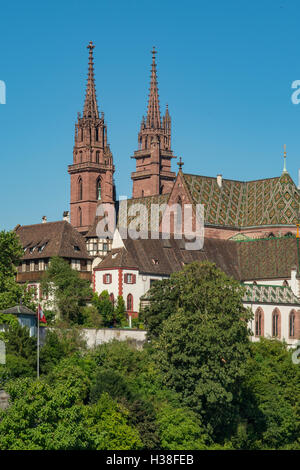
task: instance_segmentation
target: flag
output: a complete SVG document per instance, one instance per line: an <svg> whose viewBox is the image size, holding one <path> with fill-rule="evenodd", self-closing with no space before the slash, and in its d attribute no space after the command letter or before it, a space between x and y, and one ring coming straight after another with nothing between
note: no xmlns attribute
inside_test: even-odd
<svg viewBox="0 0 300 470"><path fill-rule="evenodd" d="M40 304L38 306L38 313L39 321L45 323L46 323L46 319Z"/></svg>

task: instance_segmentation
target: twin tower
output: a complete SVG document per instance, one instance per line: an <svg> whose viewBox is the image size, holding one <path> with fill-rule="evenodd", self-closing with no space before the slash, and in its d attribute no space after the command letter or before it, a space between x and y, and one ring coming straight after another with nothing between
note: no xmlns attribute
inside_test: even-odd
<svg viewBox="0 0 300 470"><path fill-rule="evenodd" d="M93 50L95 46L90 42L88 46L89 52L88 78L83 113L78 113L78 117L75 127L75 141L73 153L73 164L68 166L68 171L71 177L71 195L70 206L71 224L84 235L95 218L97 203L115 203L114 167L113 158L107 139L107 127L105 123L103 112L99 115L95 86ZM147 116L143 117L138 137L138 150L134 152L133 157L136 161L136 171L132 173L133 189L132 198L140 198L156 195L170 193L176 176L171 170L171 159L175 158L171 149L171 120L167 106L165 114L161 120L158 92L155 56L156 52L153 47L152 54L152 63L150 89L147 112Z"/></svg>

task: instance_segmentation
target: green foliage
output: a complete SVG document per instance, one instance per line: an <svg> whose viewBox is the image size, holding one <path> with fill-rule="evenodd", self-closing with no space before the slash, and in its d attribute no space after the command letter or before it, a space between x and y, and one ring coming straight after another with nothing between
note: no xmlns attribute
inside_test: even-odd
<svg viewBox="0 0 300 470"><path fill-rule="evenodd" d="M242 395L243 400L242 415L245 425L245 434L242 440L238 436L234 441L237 447L243 448L266 449L300 449L300 369L298 364L293 364L291 356L292 352L288 350L285 344L277 340L270 340L262 338L260 341L251 345L251 357L247 360L246 378L243 384Z"/></svg>
<svg viewBox="0 0 300 470"><path fill-rule="evenodd" d="M32 309L36 308L31 291L27 292L27 286L17 284L15 279L16 271L16 266L18 266L21 257L23 253L23 250L17 235L13 232L0 231L0 310L4 310L17 304L19 304L21 299L22 299L23 304Z"/></svg>
<svg viewBox="0 0 300 470"><path fill-rule="evenodd" d="M21 326L18 322L14 322L3 332L1 337L4 341L6 345L6 365L0 365L0 383L2 385L10 379L25 376L34 376L36 372L36 355L37 347L35 338L29 336L29 329Z"/></svg>
<svg viewBox="0 0 300 470"><path fill-rule="evenodd" d="M97 329L102 327L103 325L103 321L102 317L99 313L98 309L97 309L94 305L90 306L83 307L82 311L83 321L83 327L88 328L95 328Z"/></svg>
<svg viewBox="0 0 300 470"><path fill-rule="evenodd" d="M130 392L128 386L124 377L120 373L110 369L106 370L105 369L101 369L97 372L94 383L91 389L90 395L90 399L91 403L96 403L101 396L104 392L108 393L112 398L120 398L124 397L126 398L130 397Z"/></svg>
<svg viewBox="0 0 300 470"><path fill-rule="evenodd" d="M97 450L137 450L143 447L138 431L129 425L128 420L129 412L125 407L115 402L107 393L103 393L97 403L88 407L85 409L86 425L88 430L89 440L92 444L90 448Z"/></svg>
<svg viewBox="0 0 300 470"><path fill-rule="evenodd" d="M109 294L107 290L103 290L99 296L98 295L97 293L94 293L92 300L92 302L93 306L97 308L99 314L101 315L103 323L103 326L107 327L112 326L113 326L115 322L114 319L114 306L112 302L111 301Z"/></svg>
<svg viewBox="0 0 300 470"><path fill-rule="evenodd" d="M157 420L159 428L159 432L161 440L161 448L167 450L202 450L207 448L206 444L209 440L202 424L198 417L190 410L186 408L174 408L169 404L165 404L158 412Z"/></svg>
<svg viewBox="0 0 300 470"><path fill-rule="evenodd" d="M0 312L0 325L3 325L16 326L19 324L17 316L10 314L4 314Z"/></svg>
<svg viewBox="0 0 300 470"><path fill-rule="evenodd" d="M59 257L52 257L49 268L44 274L42 281L42 290L49 295L54 296L54 300L52 304L53 309L58 309L61 319L69 325L76 324L83 324L84 318L82 314L82 307L86 306L87 301L91 300L92 294L92 290L89 281L80 278L78 271L72 269L68 262Z"/></svg>
<svg viewBox="0 0 300 470"><path fill-rule="evenodd" d="M122 296L118 296L117 301L114 312L115 325L118 326L128 326L128 322L127 317L126 308L124 300Z"/></svg>
<svg viewBox="0 0 300 470"><path fill-rule="evenodd" d="M238 282L228 277L212 263L193 263L171 277L174 287L180 294L177 299L173 298L173 313L163 322L161 335L155 343L157 364L163 376L164 385L181 393L183 402L201 415L208 430L213 433L216 439L231 431L236 424L237 403L241 382L244 375L245 363L249 353L249 346L247 322L249 315L242 305L243 290ZM163 299L161 309L166 305ZM173 289L169 284L168 289Z"/></svg>

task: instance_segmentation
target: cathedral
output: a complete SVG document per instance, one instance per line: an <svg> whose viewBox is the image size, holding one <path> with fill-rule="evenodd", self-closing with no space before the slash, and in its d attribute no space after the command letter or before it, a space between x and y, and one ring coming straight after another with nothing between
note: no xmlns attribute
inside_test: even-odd
<svg viewBox="0 0 300 470"><path fill-rule="evenodd" d="M156 50L152 50L151 74L147 113L140 123L137 148L131 157L135 162L135 171L131 173L132 197L126 201L127 213L123 213L117 200L114 178L115 163L108 141L104 112L99 113L95 88L94 59L94 46L91 41L87 47L89 55L87 83L83 111L76 117L73 162L67 167L71 182L70 211L64 212L64 221L50 222L28 226L17 226L15 230L24 248L24 256L19 267L17 278L19 282L27 282L34 287L41 301L45 300L40 289L40 279L52 255L58 254L68 260L74 269L90 280L96 293L107 289L113 302L122 294L126 304L129 319L137 315L154 280L166 278L189 262L208 260L214 262L224 271L245 285L244 305L253 309L253 320L251 324L254 340L262 336L282 338L292 345L300 338L300 255L298 225L300 203L300 192L286 169L286 152L284 151L284 168L279 177L248 181L227 180L219 174L214 177L185 173L183 160L179 159L177 172L172 171L172 160L176 159L171 145L171 117L167 106L162 117L159 102L157 77ZM152 204L157 204L166 210L173 205L190 206L192 211L192 226L197 222L196 207L201 204L204 208L204 246L198 250L186 250L182 241L174 235L174 219L171 224L172 236L168 239L159 236L154 239L133 239L121 237L122 228L130 223L130 208L138 203L147 209L140 214L140 224L147 229ZM98 237L97 226L101 219L98 210L102 206L114 208L116 215L116 228L112 237ZM162 214L158 218L159 233L162 233Z"/></svg>

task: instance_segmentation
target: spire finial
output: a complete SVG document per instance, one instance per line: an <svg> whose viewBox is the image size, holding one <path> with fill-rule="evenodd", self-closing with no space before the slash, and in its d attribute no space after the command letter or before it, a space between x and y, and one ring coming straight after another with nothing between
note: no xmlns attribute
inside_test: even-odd
<svg viewBox="0 0 300 470"><path fill-rule="evenodd" d="M161 123L160 112L158 92L157 79L156 65L155 58L155 54L158 54L154 46L151 52L152 54L152 65L151 76L150 89L148 105L147 121L147 127L154 129L161 129Z"/></svg>
<svg viewBox="0 0 300 470"><path fill-rule="evenodd" d="M182 159L180 155L179 162L177 162L178 167L179 165L179 169L181 172L182 168L183 164L184 166L184 161L183 163Z"/></svg>
<svg viewBox="0 0 300 470"><path fill-rule="evenodd" d="M88 74L85 103L84 106L83 117L90 118L98 119L99 117L97 102L96 96L94 76L93 50L95 47L91 40L86 48L89 49L89 59Z"/></svg>
<svg viewBox="0 0 300 470"><path fill-rule="evenodd" d="M284 144L284 164L283 173L287 173L286 164L286 144Z"/></svg>

